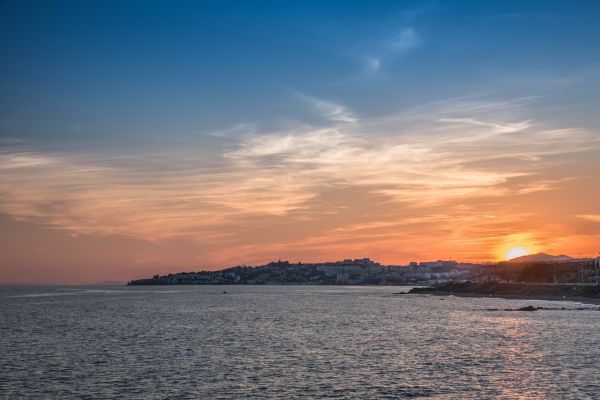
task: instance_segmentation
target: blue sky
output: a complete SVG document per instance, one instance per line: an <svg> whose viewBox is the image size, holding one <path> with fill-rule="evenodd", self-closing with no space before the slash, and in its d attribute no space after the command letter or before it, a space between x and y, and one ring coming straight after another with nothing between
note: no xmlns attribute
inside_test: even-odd
<svg viewBox="0 0 600 400"><path fill-rule="evenodd" d="M587 88L586 76L598 73L600 27L597 23L599 5L592 1L412 2L277 2L177 1L168 3L153 1L4 1L0 7L0 49L4 55L1 67L2 123L18 136L51 140L48 136L85 141L99 137L159 137L166 134L187 136L224 127L242 121L258 121L267 125L280 118L309 118L293 96L296 91L342 103L363 115L386 114L411 105L464 95L511 96L542 94L562 98L568 80L581 80L568 89L570 101L591 110L590 101L598 87Z"/></svg>
<svg viewBox="0 0 600 400"><path fill-rule="evenodd" d="M4 1L0 1L0 230L4 243L4 281L30 281L32 276L76 276L76 282L133 278L142 273L268 261L279 257L303 261L368 256L388 264L449 256L472 261L499 259L512 246L549 252L593 254L600 235L600 27L600 3L592 1L288 1Z"/></svg>

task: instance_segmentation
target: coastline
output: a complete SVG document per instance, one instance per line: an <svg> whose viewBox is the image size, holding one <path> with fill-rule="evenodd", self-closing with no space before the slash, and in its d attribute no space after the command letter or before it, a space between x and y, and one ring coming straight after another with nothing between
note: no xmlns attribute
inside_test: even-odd
<svg viewBox="0 0 600 400"><path fill-rule="evenodd" d="M523 295L489 294L488 295L482 294L466 293L446 292L441 292L419 293L400 293L403 294L428 294L442 297L445 296L450 297L450 296L466 298L495 298L511 300L531 300L554 301L563 301L576 302L593 305L600 305L600 299L585 297L570 297L548 296Z"/></svg>
<svg viewBox="0 0 600 400"><path fill-rule="evenodd" d="M600 285L590 286L560 285L555 286L549 285L522 283L478 283L467 282L463 283L451 283L435 286L411 289L407 294L428 294L440 296L448 296L482 298L497 298L517 300L570 301L596 305L600 305L600 298L597 294L600 290Z"/></svg>

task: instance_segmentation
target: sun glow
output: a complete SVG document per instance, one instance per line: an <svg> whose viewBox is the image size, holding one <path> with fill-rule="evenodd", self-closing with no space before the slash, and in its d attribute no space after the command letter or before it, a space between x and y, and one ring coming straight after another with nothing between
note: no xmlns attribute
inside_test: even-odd
<svg viewBox="0 0 600 400"><path fill-rule="evenodd" d="M522 247L515 247L508 249L504 257L508 260L518 257L524 256L529 254L530 253L526 248Z"/></svg>
<svg viewBox="0 0 600 400"><path fill-rule="evenodd" d="M541 247L535 237L532 233L527 232L525 233L520 233L507 235L498 245L495 249L496 260L500 261L509 260L514 258L537 253L543 251L543 247Z"/></svg>

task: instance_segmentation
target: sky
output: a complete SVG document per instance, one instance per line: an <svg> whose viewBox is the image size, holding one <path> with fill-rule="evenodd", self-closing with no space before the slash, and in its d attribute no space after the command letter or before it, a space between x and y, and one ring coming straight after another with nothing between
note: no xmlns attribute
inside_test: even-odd
<svg viewBox="0 0 600 400"><path fill-rule="evenodd" d="M0 11L0 283L90 283L120 281L166 273L258 264L279 259L308 262L367 257L386 264L443 259L476 262L503 260L514 249L577 256L596 256L600 250L600 42L600 3L593 1L159 1L63 1L1 0Z"/></svg>

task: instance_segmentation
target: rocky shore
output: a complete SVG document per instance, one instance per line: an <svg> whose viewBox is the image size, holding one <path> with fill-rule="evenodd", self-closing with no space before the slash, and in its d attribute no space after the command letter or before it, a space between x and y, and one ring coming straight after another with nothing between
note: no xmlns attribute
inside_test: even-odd
<svg viewBox="0 0 600 400"><path fill-rule="evenodd" d="M576 300L596 303L600 303L600 285L553 284L517 283L507 283L487 282L483 283L471 282L452 282L428 287L414 288L409 291L410 294L422 294L453 295L466 297L470 296L475 297L491 297L556 300Z"/></svg>

